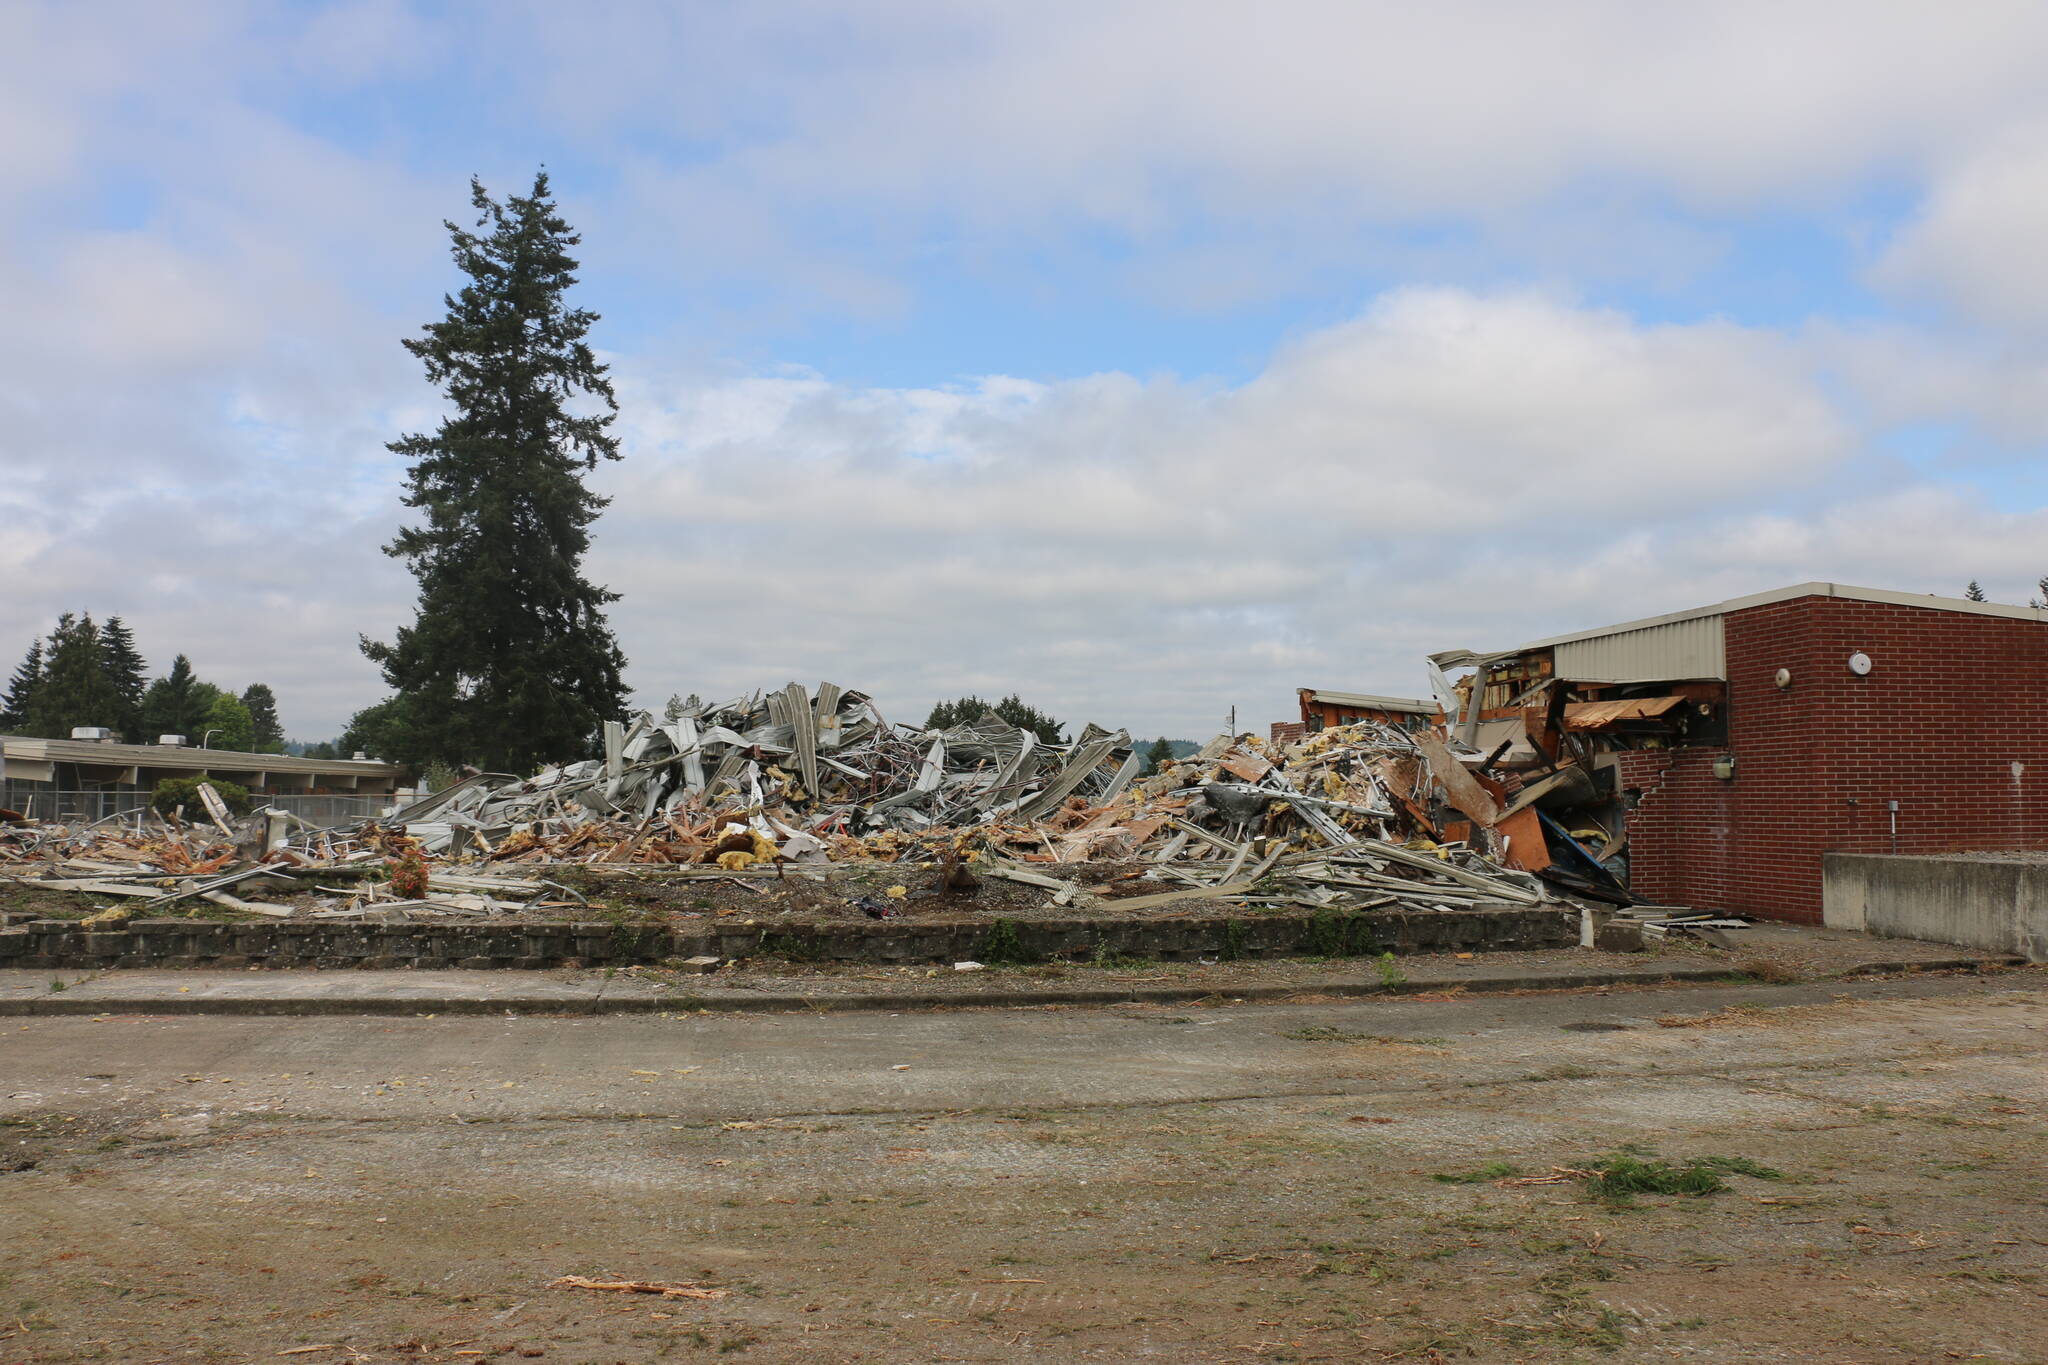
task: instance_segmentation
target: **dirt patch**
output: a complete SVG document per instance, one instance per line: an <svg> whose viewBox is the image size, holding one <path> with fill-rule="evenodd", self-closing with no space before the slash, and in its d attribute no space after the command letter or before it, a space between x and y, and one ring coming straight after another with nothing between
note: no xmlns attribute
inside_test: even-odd
<svg viewBox="0 0 2048 1365"><path fill-rule="evenodd" d="M625 1361L1069 1362L1768 1360L1807 1362L2034 1358L2048 1257L2047 1097L2037 1068L2041 1000L2013 995L1874 1002L1851 1017L1778 1011L1736 1051L1704 1056L1691 1034L1561 1032L1553 1002L1446 1005L1427 1022L1445 1041L1429 1048L1283 1037L1319 1025L1369 1035L1380 1016L1323 1009L1213 1015L1094 1013L844 1021L225 1021L207 1025L41 1021L9 1042L33 1048L37 1124L58 1128L35 1168L0 1178L12 1228L0 1251L0 1357L52 1365L113 1360ZM563 1276L686 1284L724 1294L698 1301L554 1287ZM1630 1187L1609 1193L1552 1173L1602 1161ZM138 1057L88 1077L76 1069L107 1050ZM1548 1062L1570 1061L1569 1078L1522 1076Z"/></svg>

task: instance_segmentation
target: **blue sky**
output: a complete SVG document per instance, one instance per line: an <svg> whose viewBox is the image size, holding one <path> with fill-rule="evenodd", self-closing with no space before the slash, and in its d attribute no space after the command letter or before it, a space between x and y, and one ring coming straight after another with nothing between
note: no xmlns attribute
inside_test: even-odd
<svg viewBox="0 0 2048 1365"><path fill-rule="evenodd" d="M899 716L961 690L1017 691L1062 716L1196 736L1235 705L1254 722L1284 717L1297 684L1416 692L1425 650L1501 644L1814 578L1950 593L1974 576L1999 598L2025 601L2048 562L2048 85L2048 12L2035 5L1405 5L1364 3L724 4L62 4L0 0L0 295L9 301L0 434L0 648L14 654L63 609L125 614L155 664L181 648L222 684L273 683L292 732L316 738L382 694L353 642L405 619L410 583L376 548L401 522L388 439L433 420L436 399L399 346L453 285L440 219L465 215L467 176L512 191L542 162L585 241L582 295L620 387L626 460L600 476L617 503L598 528L591 572L627 595L614 616L643 700L827 677L874 692Z"/></svg>

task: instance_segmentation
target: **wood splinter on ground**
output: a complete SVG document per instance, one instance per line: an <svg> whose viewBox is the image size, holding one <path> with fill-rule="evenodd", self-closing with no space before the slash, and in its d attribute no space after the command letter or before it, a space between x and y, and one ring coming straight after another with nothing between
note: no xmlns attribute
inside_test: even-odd
<svg viewBox="0 0 2048 1365"><path fill-rule="evenodd" d="M730 1290L704 1287L690 1283L672 1284L637 1281L602 1281L575 1275L567 1275L550 1282L550 1288L575 1288L628 1293L653 1294L666 1298L681 1298L705 1300L716 1300L729 1296Z"/></svg>

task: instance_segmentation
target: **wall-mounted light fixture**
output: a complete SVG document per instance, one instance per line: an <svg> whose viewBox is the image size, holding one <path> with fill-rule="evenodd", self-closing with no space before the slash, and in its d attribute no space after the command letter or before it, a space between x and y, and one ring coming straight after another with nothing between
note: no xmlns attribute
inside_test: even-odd
<svg viewBox="0 0 2048 1365"><path fill-rule="evenodd" d="M1735 777L1735 759L1733 755L1722 755L1713 760L1712 771L1717 780L1730 781Z"/></svg>
<svg viewBox="0 0 2048 1365"><path fill-rule="evenodd" d="M1793 675L1790 669L1781 667L1776 671L1774 679L1776 685L1780 690L1789 688L1793 680Z"/></svg>

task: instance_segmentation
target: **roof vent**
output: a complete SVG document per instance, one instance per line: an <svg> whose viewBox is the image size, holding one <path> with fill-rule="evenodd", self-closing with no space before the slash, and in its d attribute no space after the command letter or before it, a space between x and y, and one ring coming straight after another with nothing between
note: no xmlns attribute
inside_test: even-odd
<svg viewBox="0 0 2048 1365"><path fill-rule="evenodd" d="M187 737L181 734L163 734L158 737L157 745L167 747L185 747L188 743Z"/></svg>
<svg viewBox="0 0 2048 1365"><path fill-rule="evenodd" d="M352 754L352 761L364 762L369 761L369 755L363 751L357 751Z"/></svg>
<svg viewBox="0 0 2048 1365"><path fill-rule="evenodd" d="M79 726L71 728L70 737L74 740L104 743L112 742L113 736L112 731L106 727Z"/></svg>

